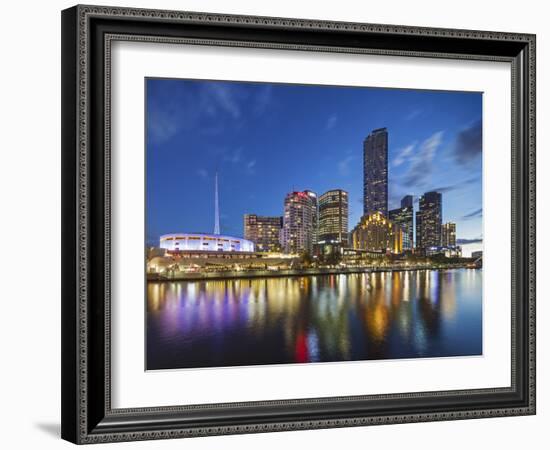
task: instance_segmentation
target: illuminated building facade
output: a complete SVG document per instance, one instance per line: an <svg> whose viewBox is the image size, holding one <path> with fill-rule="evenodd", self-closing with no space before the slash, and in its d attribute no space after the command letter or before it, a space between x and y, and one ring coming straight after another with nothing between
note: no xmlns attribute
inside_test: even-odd
<svg viewBox="0 0 550 450"><path fill-rule="evenodd" d="M408 195L401 200L401 207L389 211L389 219L394 223L400 227L403 233L403 250L412 250L414 246L414 237L413 214L413 207L412 196Z"/></svg>
<svg viewBox="0 0 550 450"><path fill-rule="evenodd" d="M442 225L442 246L448 248L452 248L456 247L456 223L448 222Z"/></svg>
<svg viewBox="0 0 550 450"><path fill-rule="evenodd" d="M438 192L432 191L426 193L419 198L419 210L416 214L416 248L423 250L432 247L440 247L442 240L442 194Z"/></svg>
<svg viewBox="0 0 550 450"><path fill-rule="evenodd" d="M359 223L354 229L352 233L353 248L357 250L366 250L372 252L401 253L403 249L403 233L400 227L388 219L379 211L370 215L362 217Z"/></svg>
<svg viewBox="0 0 550 450"><path fill-rule="evenodd" d="M256 252L279 252L281 249L280 240L280 236L282 225L282 217L278 216L273 217L265 216L260 216L253 214L246 214L244 217L244 238L254 243Z"/></svg>
<svg viewBox="0 0 550 450"><path fill-rule="evenodd" d="M318 220L317 205L317 197L315 193L311 191L296 191L288 194L285 198L284 207L283 226L281 236L283 251L286 253L312 253L313 245L317 239L317 224Z"/></svg>
<svg viewBox="0 0 550 450"><path fill-rule="evenodd" d="M348 199L348 193L342 189L337 189L326 192L319 197L319 228L318 243L323 244L337 243L348 246L348 218L349 214Z"/></svg>
<svg viewBox="0 0 550 450"><path fill-rule="evenodd" d="M236 237L212 234L196 233L175 233L160 236L160 248L173 252L202 251L244 252L254 252L254 243L248 240Z"/></svg>
<svg viewBox="0 0 550 450"><path fill-rule="evenodd" d="M308 190L302 191L307 194L311 201L313 206L312 217L313 217L312 221L313 225L312 236L312 244L314 244L318 241L319 221L318 198L316 193L312 191Z"/></svg>
<svg viewBox="0 0 550 450"><path fill-rule="evenodd" d="M372 131L364 141L363 147L364 165L364 210L363 214L367 216L380 211L386 218L388 214L388 133L386 128L381 128Z"/></svg>

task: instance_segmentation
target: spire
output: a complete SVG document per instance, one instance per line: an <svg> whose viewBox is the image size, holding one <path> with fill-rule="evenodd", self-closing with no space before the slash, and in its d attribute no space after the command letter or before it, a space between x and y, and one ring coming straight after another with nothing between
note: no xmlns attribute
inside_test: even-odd
<svg viewBox="0 0 550 450"><path fill-rule="evenodd" d="M219 211L219 207L218 186L218 174L216 171L215 178L215 219L214 234L219 236L220 232Z"/></svg>

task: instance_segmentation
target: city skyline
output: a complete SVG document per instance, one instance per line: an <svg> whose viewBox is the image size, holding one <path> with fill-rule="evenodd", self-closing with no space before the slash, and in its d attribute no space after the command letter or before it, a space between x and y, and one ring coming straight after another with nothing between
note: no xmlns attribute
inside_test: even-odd
<svg viewBox="0 0 550 450"><path fill-rule="evenodd" d="M211 232L213 227L213 179L219 172L221 233L243 237L243 214L256 214L260 216L281 216L284 210L284 200L289 192L309 190L319 195L340 188L349 192L349 230L358 224L363 212L363 152L366 138L377 126L388 129L388 209L399 208L402 196L414 195L416 212L419 197L430 190L444 194L443 222L457 223L457 244L470 251L481 249L481 94L358 88L148 79L147 84L147 186L147 241L158 241L158 235L180 230ZM379 110L392 106L394 112L411 112L402 118L403 127L395 127L396 119L387 118L388 125L382 122L380 113L363 125L341 122L344 115L357 110L357 105L369 105L377 100ZM303 110L303 103L321 98L330 101L332 113L322 122L323 113L311 107L301 123L297 118L293 107ZM437 110L440 120L430 120L430 111L410 108L419 105ZM192 111L183 100L187 97L197 97ZM235 149L229 144L239 136L241 145ZM250 129L250 121L262 125L260 130ZM289 151L305 141L302 151ZM187 205L195 214L186 214ZM172 102L164 97L172 92ZM355 136L353 145L349 145L350 137ZM266 123L271 132L266 136ZM158 158L159 151L167 158ZM228 145L219 147L220 140ZM348 132L338 133L338 127ZM312 147L320 150L312 154Z"/></svg>

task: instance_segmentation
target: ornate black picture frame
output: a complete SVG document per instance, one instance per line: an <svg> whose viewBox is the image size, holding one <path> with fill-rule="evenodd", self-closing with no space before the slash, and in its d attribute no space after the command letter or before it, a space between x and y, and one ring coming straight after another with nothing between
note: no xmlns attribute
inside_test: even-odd
<svg viewBox="0 0 550 450"><path fill-rule="evenodd" d="M535 35L321 21L90 6L76 6L62 12L62 437L76 444L352 426L535 414ZM511 387L502 388L377 395L126 409L111 408L110 301L110 181L110 44L117 40L245 47L326 52L336 52L509 62L512 67L512 193L512 352Z"/></svg>

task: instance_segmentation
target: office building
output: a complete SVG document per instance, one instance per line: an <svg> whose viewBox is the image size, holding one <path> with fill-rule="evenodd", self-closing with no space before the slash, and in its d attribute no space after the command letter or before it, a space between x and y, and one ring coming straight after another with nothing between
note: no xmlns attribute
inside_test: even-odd
<svg viewBox="0 0 550 450"><path fill-rule="evenodd" d="M456 248L456 223L448 222L442 225L442 246L448 248Z"/></svg>
<svg viewBox="0 0 550 450"><path fill-rule="evenodd" d="M414 247L414 228L413 207L412 196L408 195L402 199L400 208L394 209L389 211L389 219L394 223L400 227L403 233L403 250L412 250Z"/></svg>
<svg viewBox="0 0 550 450"><path fill-rule="evenodd" d="M386 218L388 214L388 133L386 128L380 128L372 131L364 141L363 151L364 161L364 203L363 214L367 216L380 211Z"/></svg>
<svg viewBox="0 0 550 450"><path fill-rule="evenodd" d="M282 216L260 216L253 214L244 214L244 238L254 243L255 249L258 252L278 252L281 250L280 239L280 234L282 226Z"/></svg>
<svg viewBox="0 0 550 450"><path fill-rule="evenodd" d="M312 225L313 230L312 233L312 245L318 241L319 223L319 217L318 200L317 195L314 191L307 190L302 191L309 197L312 204L313 209L312 214L313 214Z"/></svg>
<svg viewBox="0 0 550 450"><path fill-rule="evenodd" d="M419 198L419 210L416 214L416 248L423 250L432 247L440 247L442 242L442 194L437 192L432 191L426 193Z"/></svg>
<svg viewBox="0 0 550 450"><path fill-rule="evenodd" d="M407 195L403 197L401 201L401 208L403 208L408 207L413 208L413 196L411 195Z"/></svg>
<svg viewBox="0 0 550 450"><path fill-rule="evenodd" d="M318 244L328 244L337 243L348 246L348 193L342 189L337 189L326 192L319 197L319 227Z"/></svg>

